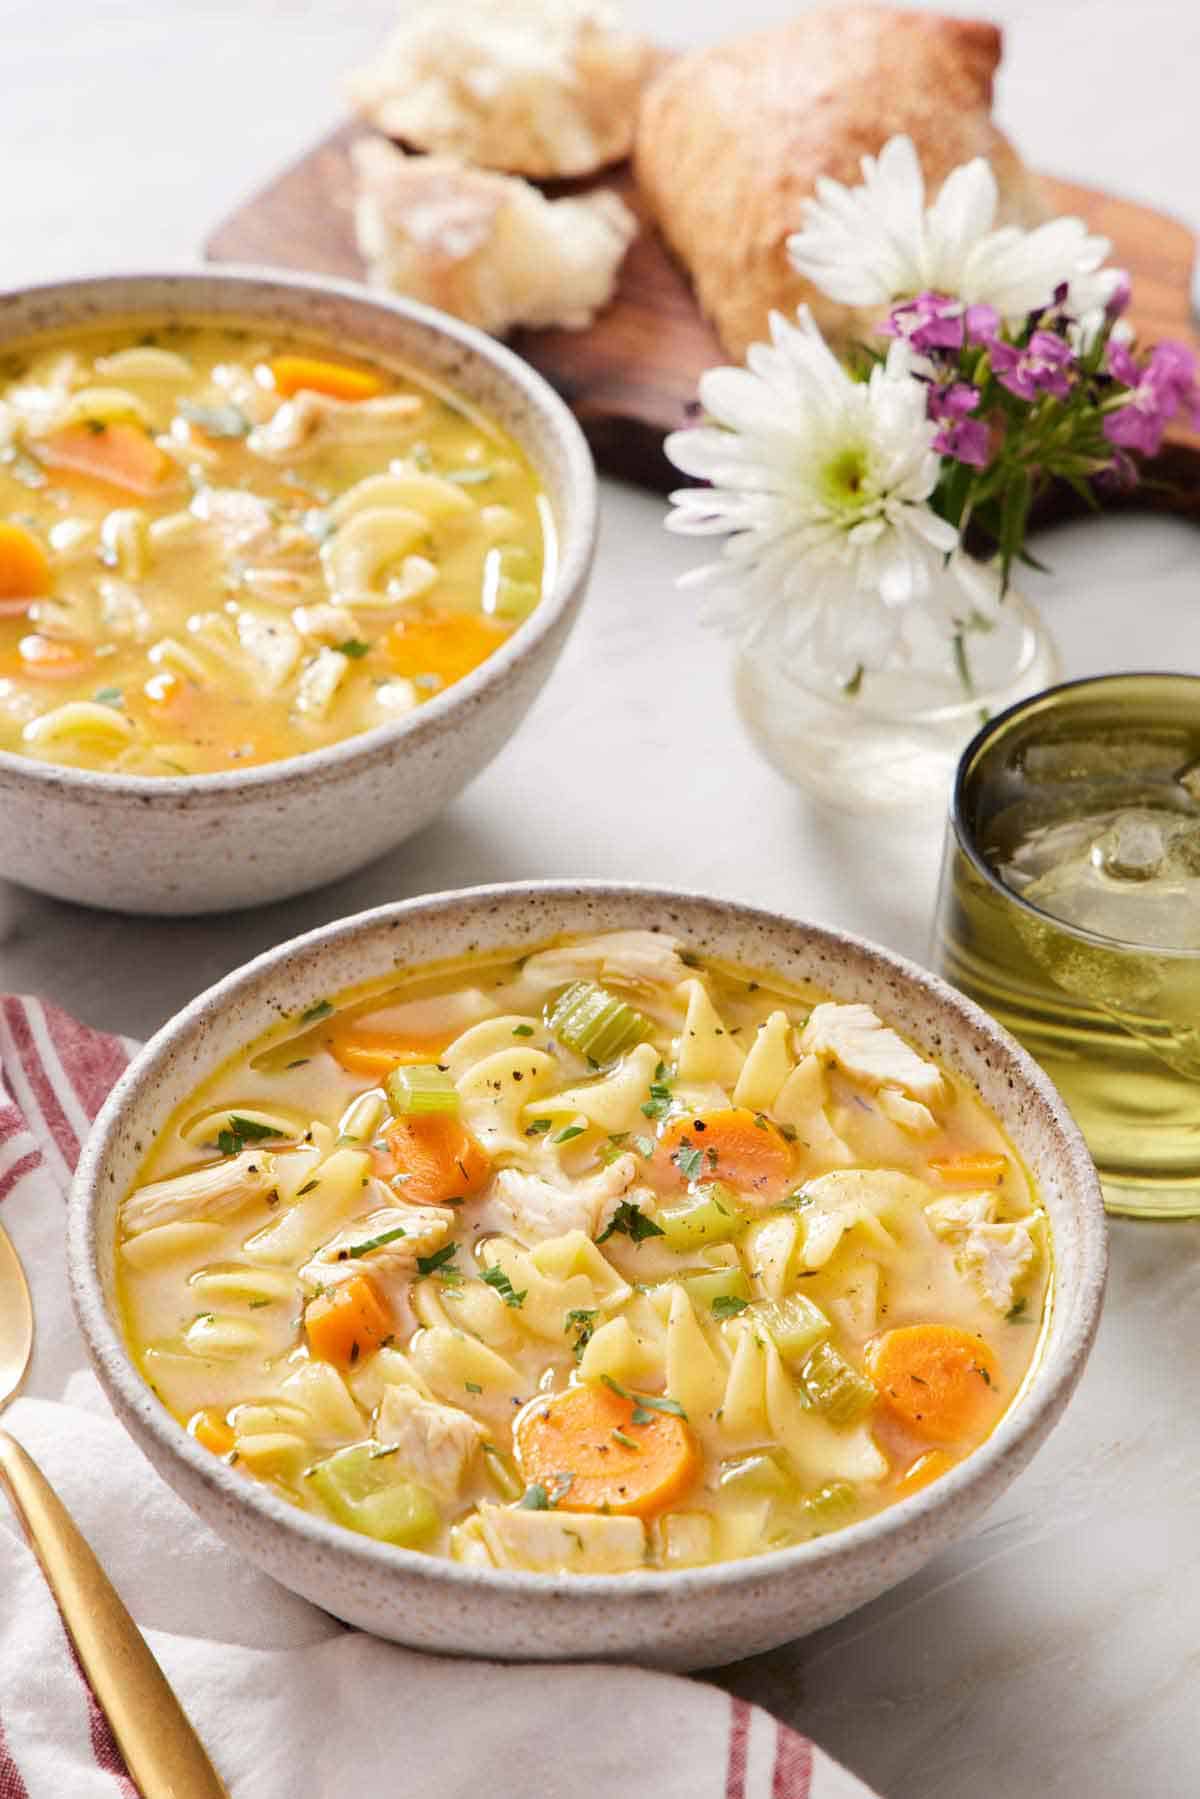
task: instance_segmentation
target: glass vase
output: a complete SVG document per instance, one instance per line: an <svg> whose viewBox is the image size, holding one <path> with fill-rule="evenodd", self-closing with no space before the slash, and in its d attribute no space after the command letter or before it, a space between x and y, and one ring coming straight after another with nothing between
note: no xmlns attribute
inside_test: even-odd
<svg viewBox="0 0 1200 1799"><path fill-rule="evenodd" d="M926 609L911 607L900 645L888 666L865 674L849 689L842 676L820 663L809 646L787 647L785 616L774 621L750 648L739 651L735 668L735 696L739 714L756 748L778 772L827 806L865 812L946 804L960 753L982 724L1015 702L1037 693L1060 678L1057 650L1040 614L1011 583L1004 597L985 613L973 615L957 637L948 636ZM973 578L998 590L998 577L979 564Z"/></svg>

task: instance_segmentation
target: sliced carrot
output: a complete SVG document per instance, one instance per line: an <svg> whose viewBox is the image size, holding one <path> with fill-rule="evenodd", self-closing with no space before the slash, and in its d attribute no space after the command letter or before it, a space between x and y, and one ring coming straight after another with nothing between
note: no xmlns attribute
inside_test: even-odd
<svg viewBox="0 0 1200 1799"><path fill-rule="evenodd" d="M187 1430L201 1445L217 1456L227 1455L233 1448L235 1440L234 1432L227 1423L225 1416L218 1408L210 1407L197 1411L188 1421Z"/></svg>
<svg viewBox="0 0 1200 1799"><path fill-rule="evenodd" d="M702 1171L694 1178L723 1180L736 1187L762 1193L787 1183L794 1167L793 1149L779 1130L765 1115L742 1107L729 1107L707 1112L681 1115L667 1122L652 1162L661 1184L680 1186L687 1178L679 1165L680 1151L697 1150L702 1154ZM692 1159L684 1156L685 1169Z"/></svg>
<svg viewBox="0 0 1200 1799"><path fill-rule="evenodd" d="M391 667L396 674L411 679L434 676L444 685L450 685L468 675L501 645L511 633L508 628L478 613L430 611L397 622L386 635L384 645Z"/></svg>
<svg viewBox="0 0 1200 1799"><path fill-rule="evenodd" d="M515 1438L523 1472L529 1484L541 1484L561 1509L647 1516L663 1511L693 1484L700 1471L701 1459L688 1423L675 1414L638 1408L636 1401L603 1384L588 1382L528 1408L517 1425Z"/></svg>
<svg viewBox="0 0 1200 1799"><path fill-rule="evenodd" d="M319 1359L341 1366L349 1366L375 1351L395 1328L390 1308L368 1275L362 1274L339 1283L308 1303L303 1317L310 1353Z"/></svg>
<svg viewBox="0 0 1200 1799"><path fill-rule="evenodd" d="M867 1345L865 1366L889 1406L916 1434L938 1444L977 1440L988 1430L1001 1408L998 1361L986 1342L963 1328L938 1324L905 1326L888 1331Z"/></svg>
<svg viewBox="0 0 1200 1799"><path fill-rule="evenodd" d="M384 391L385 382L379 375L337 363L298 355L284 355L271 360L270 367L277 391L288 398L303 389L345 401L358 401L378 396Z"/></svg>
<svg viewBox="0 0 1200 1799"><path fill-rule="evenodd" d="M1002 1179L1007 1166L1007 1158L1001 1154L976 1152L960 1154L952 1157L930 1159L929 1167L938 1179L947 1184L976 1186L998 1184Z"/></svg>
<svg viewBox="0 0 1200 1799"><path fill-rule="evenodd" d="M419 1038L395 1032L342 1027L332 1033L326 1041L326 1047L342 1068L351 1073L382 1076L398 1065L436 1062L446 1043L445 1035Z"/></svg>
<svg viewBox="0 0 1200 1799"><path fill-rule="evenodd" d="M93 663L93 656L90 647L76 640L54 638L32 632L21 639L18 646L22 674L40 680L67 680L86 673Z"/></svg>
<svg viewBox="0 0 1200 1799"><path fill-rule="evenodd" d="M34 600L47 593L51 585L50 563L47 553L39 538L26 528L13 522L0 520L0 601Z"/></svg>
<svg viewBox="0 0 1200 1799"><path fill-rule="evenodd" d="M907 1469L894 1490L894 1497L898 1499L907 1497L921 1490L955 1466L955 1459L941 1449L930 1449L923 1454Z"/></svg>
<svg viewBox="0 0 1200 1799"><path fill-rule="evenodd" d="M415 1205L439 1205L466 1199L481 1190L492 1174L491 1160L473 1135L455 1118L442 1114L428 1114L397 1120L387 1131L387 1142L397 1165L396 1190L402 1201Z"/></svg>
<svg viewBox="0 0 1200 1799"><path fill-rule="evenodd" d="M47 467L83 477L141 497L156 494L176 465L140 425L121 420L104 422L97 420L66 426L38 442L38 458Z"/></svg>

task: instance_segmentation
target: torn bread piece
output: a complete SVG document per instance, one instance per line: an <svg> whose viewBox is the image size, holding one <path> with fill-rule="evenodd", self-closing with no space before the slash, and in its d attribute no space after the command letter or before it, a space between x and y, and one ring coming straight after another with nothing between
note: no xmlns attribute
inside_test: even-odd
<svg viewBox="0 0 1200 1799"><path fill-rule="evenodd" d="M616 194L603 190L580 198L548 199L522 179L469 168L444 156L411 157L378 138L355 143L352 154L358 185L355 213L357 238L371 285L431 304L500 337L518 326L584 329L612 297L620 264L638 229L637 220Z"/></svg>
<svg viewBox="0 0 1200 1799"><path fill-rule="evenodd" d="M617 7L588 0L419 0L410 6L373 63L351 78L350 98L361 115L387 135L422 150L455 156L469 164L546 179L584 176L627 155L632 145L641 91L658 57L650 44L622 30Z"/></svg>

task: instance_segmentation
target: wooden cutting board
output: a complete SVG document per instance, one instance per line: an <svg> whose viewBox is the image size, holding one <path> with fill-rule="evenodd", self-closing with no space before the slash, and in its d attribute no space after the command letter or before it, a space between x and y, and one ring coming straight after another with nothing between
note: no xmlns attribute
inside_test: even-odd
<svg viewBox="0 0 1200 1799"><path fill-rule="evenodd" d="M702 371L727 359L697 307L689 281L647 218L627 164L600 177L640 215L644 227L625 259L615 300L587 331L520 332L513 347L544 375L572 406L604 471L662 491L678 482L660 447L666 433L684 423ZM349 145L365 128L348 123L320 143L218 225L204 248L209 260L255 264L361 280L365 272L354 242ZM1047 201L1054 212L1077 214L1114 244L1113 260L1132 273L1135 301L1132 317L1143 342L1182 337L1195 341L1189 297L1197 244L1190 230L1165 215L1095 190L1043 177ZM1200 436L1181 432L1173 436L1153 470L1158 486L1139 491L1137 504L1200 517ZM1081 506L1065 489L1042 516L1066 516Z"/></svg>

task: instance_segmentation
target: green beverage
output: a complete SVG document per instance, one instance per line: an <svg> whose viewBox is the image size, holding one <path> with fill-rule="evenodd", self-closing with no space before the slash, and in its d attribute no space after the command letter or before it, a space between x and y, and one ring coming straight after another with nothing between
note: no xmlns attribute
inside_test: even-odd
<svg viewBox="0 0 1200 1799"><path fill-rule="evenodd" d="M1155 1217L1200 1213L1200 678L1139 673L1070 683L1014 707L979 733L960 763L943 866L934 952L940 970L1012 1031L1042 1065L1070 1105L1101 1172L1110 1209Z"/></svg>

